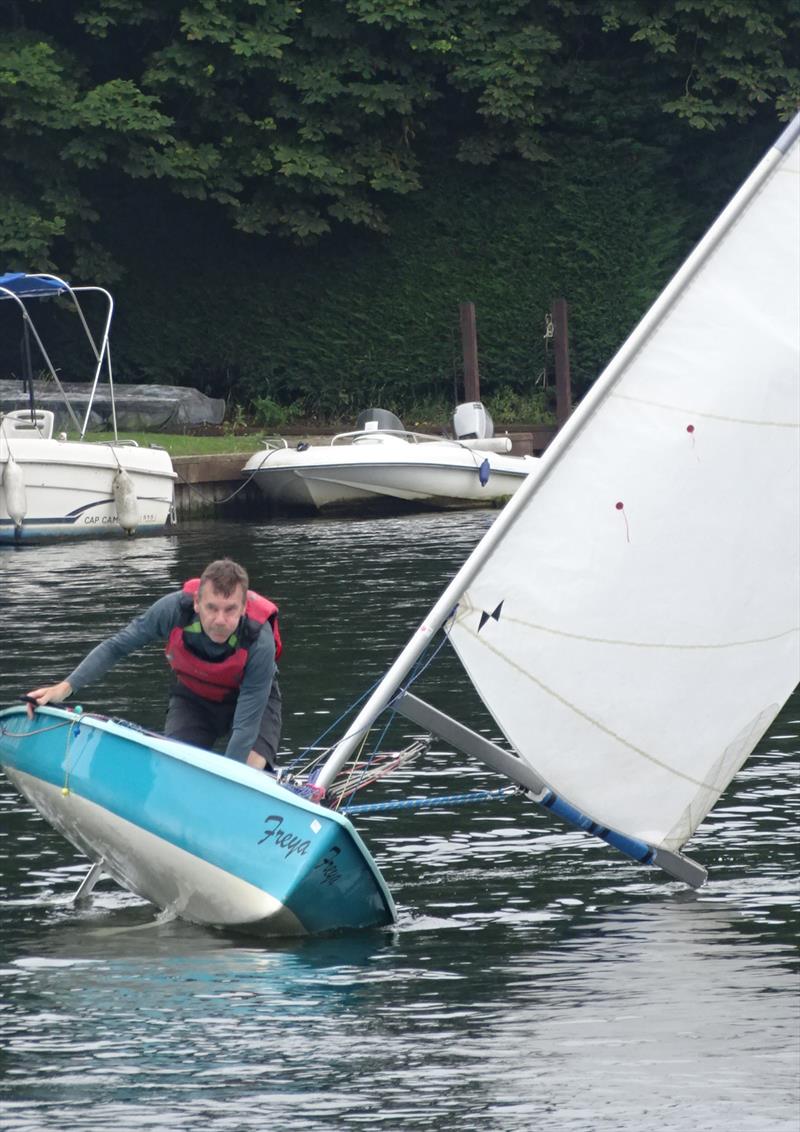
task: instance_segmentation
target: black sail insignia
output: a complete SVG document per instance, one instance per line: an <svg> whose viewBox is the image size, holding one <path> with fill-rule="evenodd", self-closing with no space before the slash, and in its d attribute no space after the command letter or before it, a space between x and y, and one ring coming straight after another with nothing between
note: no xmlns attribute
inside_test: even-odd
<svg viewBox="0 0 800 1132"><path fill-rule="evenodd" d="M499 622L502 607L504 602L502 600L491 613L484 611L481 614L480 620L478 628L478 633L482 630L485 624L491 619Z"/></svg>

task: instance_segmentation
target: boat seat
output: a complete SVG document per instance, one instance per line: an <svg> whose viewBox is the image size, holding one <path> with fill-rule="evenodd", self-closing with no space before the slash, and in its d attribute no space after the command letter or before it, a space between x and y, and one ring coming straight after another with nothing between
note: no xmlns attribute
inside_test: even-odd
<svg viewBox="0 0 800 1132"><path fill-rule="evenodd" d="M52 439L54 424L54 412L47 410L35 409L32 417L30 409L21 409L11 411L0 416L0 429L6 437L16 436L22 438L31 438L37 435L43 439Z"/></svg>

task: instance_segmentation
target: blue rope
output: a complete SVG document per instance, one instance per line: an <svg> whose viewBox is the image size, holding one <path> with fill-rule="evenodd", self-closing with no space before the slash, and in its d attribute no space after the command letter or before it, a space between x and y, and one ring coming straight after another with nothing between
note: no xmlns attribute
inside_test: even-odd
<svg viewBox="0 0 800 1132"><path fill-rule="evenodd" d="M416 809L444 805L460 805L506 798L518 793L517 787L508 787L490 791L475 791L467 793L433 797L422 799L405 799L401 800L344 806L339 812L346 814L363 814L405 809Z"/></svg>

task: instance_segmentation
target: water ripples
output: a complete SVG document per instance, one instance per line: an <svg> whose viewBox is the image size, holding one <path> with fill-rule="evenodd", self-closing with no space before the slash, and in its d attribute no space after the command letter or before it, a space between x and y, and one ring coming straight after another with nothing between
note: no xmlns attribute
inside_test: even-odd
<svg viewBox="0 0 800 1132"><path fill-rule="evenodd" d="M711 869L708 885L696 893L625 861L605 845L561 826L519 797L475 807L375 814L358 821L398 903L399 923L386 931L260 945L166 917L104 881L90 906L76 908L70 901L86 863L0 780L0 1120L15 1132L129 1130L244 1132L273 1124L339 1130L630 1132L650 1127L663 1132L797 1132L797 842L800 825L800 697L794 696L688 848ZM219 554L230 553L250 566L253 584L281 604L287 647L282 673L287 745L311 743L383 671L493 517L476 514L365 522L185 525L179 537L33 548L0 555L4 626L0 673L6 699L38 683L59 678L102 636ZM86 695L90 705L158 728L165 700L162 661L153 655L129 659ZM425 797L504 785L495 775L436 744L429 758L390 779L382 797ZM489 736L497 734L450 654L422 678L438 705Z"/></svg>

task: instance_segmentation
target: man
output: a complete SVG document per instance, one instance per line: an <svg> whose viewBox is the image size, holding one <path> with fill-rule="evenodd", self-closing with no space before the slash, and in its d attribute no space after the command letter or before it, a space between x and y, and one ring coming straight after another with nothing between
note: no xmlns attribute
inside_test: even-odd
<svg viewBox="0 0 800 1132"><path fill-rule="evenodd" d="M240 565L227 558L210 563L199 579L188 580L181 590L161 598L112 637L95 647L63 682L29 692L28 714L32 716L36 705L61 702L77 690L100 679L117 661L154 640L166 640L166 658L177 680L171 692L164 730L166 736L209 749L224 735L229 734L225 755L259 769L274 770L281 725L281 698L276 676L276 663L281 651L276 605L249 589L248 573Z"/></svg>

